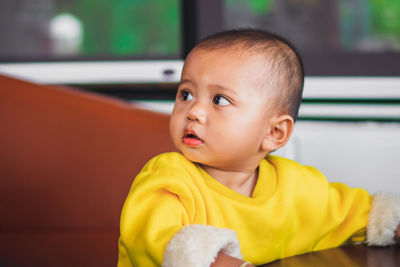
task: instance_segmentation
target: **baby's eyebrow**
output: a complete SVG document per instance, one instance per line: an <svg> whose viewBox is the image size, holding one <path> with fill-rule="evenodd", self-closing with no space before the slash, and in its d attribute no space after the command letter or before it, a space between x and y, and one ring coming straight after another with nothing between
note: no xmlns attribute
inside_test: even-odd
<svg viewBox="0 0 400 267"><path fill-rule="evenodd" d="M232 94L237 97L238 96L237 93L233 90L227 87L221 86L223 85L216 84L212 84L208 87L213 88L215 88L223 91L230 92L228 93Z"/></svg>
<svg viewBox="0 0 400 267"><path fill-rule="evenodd" d="M189 84L193 84L193 82L192 81L187 79L184 79L180 81L179 85L183 85L189 83Z"/></svg>

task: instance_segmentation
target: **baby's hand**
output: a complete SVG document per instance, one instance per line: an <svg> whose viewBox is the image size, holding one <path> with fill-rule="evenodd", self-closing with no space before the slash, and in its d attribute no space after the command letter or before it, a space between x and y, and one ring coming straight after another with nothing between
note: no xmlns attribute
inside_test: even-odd
<svg viewBox="0 0 400 267"><path fill-rule="evenodd" d="M239 259L222 253L218 253L217 257L211 267L224 266L228 266L249 267L253 267L255 266L247 262L243 262L243 261Z"/></svg>
<svg viewBox="0 0 400 267"><path fill-rule="evenodd" d="M399 224L395 232L395 237L394 237L397 242L399 242L400 240L400 224Z"/></svg>

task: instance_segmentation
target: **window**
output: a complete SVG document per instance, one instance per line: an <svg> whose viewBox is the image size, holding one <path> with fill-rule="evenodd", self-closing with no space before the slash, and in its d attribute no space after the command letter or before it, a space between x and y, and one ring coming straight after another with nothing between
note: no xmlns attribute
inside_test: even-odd
<svg viewBox="0 0 400 267"><path fill-rule="evenodd" d="M308 0L247 0L232 0L216 1L205 0L198 2L199 14L197 22L199 31L197 36L197 40L214 32L226 29L254 27L272 31L284 36L297 47L304 60L306 75L325 76L400 76L400 70L400 5L400 1L358 0L328 0L324 1ZM207 10L213 10L208 16Z"/></svg>
<svg viewBox="0 0 400 267"><path fill-rule="evenodd" d="M241 0L132 0L116 1L98 0L94 2L89 0L2 0L0 4L0 72L44 83L72 85L129 99L173 99L185 55L201 38L218 31L235 28L255 27L273 31L285 36L296 46L302 55L307 75L304 94L304 108L312 109L311 115L303 114L303 118L314 118L315 108L319 105L327 107L332 103L341 103L341 110L350 104L349 110L354 110L355 105L368 104L365 108L385 106L384 111L378 119L399 120L400 85L400 2L375 0ZM324 111L328 116L332 110Z"/></svg>
<svg viewBox="0 0 400 267"><path fill-rule="evenodd" d="M180 0L132 0L118 1L98 0L94 1L88 0L1 0L0 5L0 33L2 37L0 44L0 72L19 76L39 82L47 83L81 85L87 84L144 83L155 83L177 81L182 63L182 44Z"/></svg>
<svg viewBox="0 0 400 267"><path fill-rule="evenodd" d="M129 1L87 0L37 0L33 1L23 0L3 0L0 5L1 23L0 33L4 37L0 43L0 57L1 61L80 59L142 59L179 58L181 54L180 12L178 0L155 0L149 1L133 0Z"/></svg>

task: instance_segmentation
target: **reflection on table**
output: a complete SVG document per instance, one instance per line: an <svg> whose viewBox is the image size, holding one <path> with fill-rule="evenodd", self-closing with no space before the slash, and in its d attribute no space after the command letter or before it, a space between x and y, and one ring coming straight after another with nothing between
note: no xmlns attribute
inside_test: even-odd
<svg viewBox="0 0 400 267"><path fill-rule="evenodd" d="M320 251L296 256L272 262L272 263L261 265L264 267L287 267L320 266L330 266L335 267L340 266L361 267L375 267L379 266L390 267L400 266L400 244L392 246L384 247L370 247L363 245L354 245Z"/></svg>

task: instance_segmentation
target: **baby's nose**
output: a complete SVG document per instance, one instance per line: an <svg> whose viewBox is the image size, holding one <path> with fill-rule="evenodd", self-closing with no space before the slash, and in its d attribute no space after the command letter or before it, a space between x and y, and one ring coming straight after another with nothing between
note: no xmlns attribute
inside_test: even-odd
<svg viewBox="0 0 400 267"><path fill-rule="evenodd" d="M189 121L197 121L202 124L206 122L206 113L207 115L206 108L200 103L194 103L188 112L187 115L186 119Z"/></svg>

